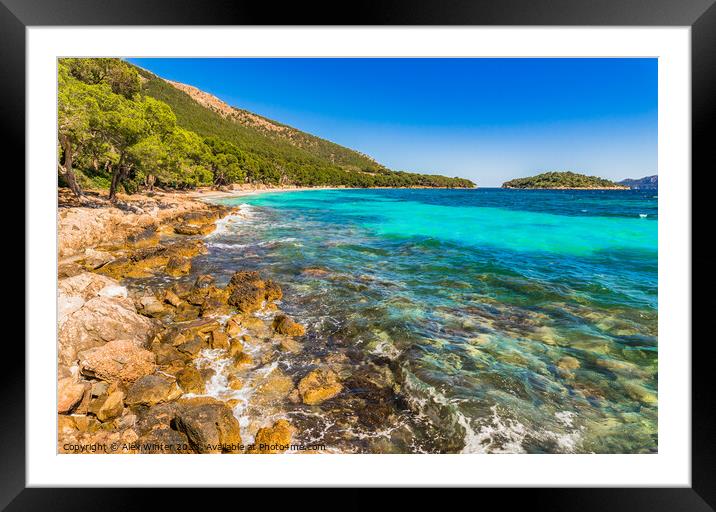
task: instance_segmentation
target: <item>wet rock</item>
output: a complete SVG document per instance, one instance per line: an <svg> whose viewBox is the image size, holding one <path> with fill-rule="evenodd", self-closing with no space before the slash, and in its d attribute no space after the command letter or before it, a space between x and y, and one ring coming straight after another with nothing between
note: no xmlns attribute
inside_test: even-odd
<svg viewBox="0 0 716 512"><path fill-rule="evenodd" d="M156 369L155 356L152 352L136 346L132 341L118 340L112 341L100 347L90 349L81 353L80 368L83 375L111 382L118 380L128 384L141 377L152 373Z"/></svg>
<svg viewBox="0 0 716 512"><path fill-rule="evenodd" d="M238 377L234 375L233 375L228 378L228 387L233 390L240 390L243 386L243 381Z"/></svg>
<svg viewBox="0 0 716 512"><path fill-rule="evenodd" d="M203 241L199 239L193 239L191 240L183 240L172 244L167 247L167 256L171 258L176 257L193 258L201 254L205 254L208 252Z"/></svg>
<svg viewBox="0 0 716 512"><path fill-rule="evenodd" d="M252 402L258 405L266 405L283 400L286 397L294 390L294 384L292 379L277 368L270 372L257 386L254 394L252 397Z"/></svg>
<svg viewBox="0 0 716 512"><path fill-rule="evenodd" d="M186 223L174 227L174 232L178 234L191 236L196 235L207 235L211 233L216 229L216 225L212 224L197 225Z"/></svg>
<svg viewBox="0 0 716 512"><path fill-rule="evenodd" d="M294 429L287 420L281 419L274 423L273 426L259 429L256 435L252 449L249 450L248 453L262 454L274 454L283 453L289 448Z"/></svg>
<svg viewBox="0 0 716 512"><path fill-rule="evenodd" d="M261 332L265 330L266 326L263 320L253 316L247 315L241 317L240 321L240 325L245 329L257 332Z"/></svg>
<svg viewBox="0 0 716 512"><path fill-rule="evenodd" d="M171 290L165 290L164 301L171 305L175 307L179 307L184 301L175 293Z"/></svg>
<svg viewBox="0 0 716 512"><path fill-rule="evenodd" d="M252 271L240 271L234 273L227 288L230 294L228 300L229 304L236 307L240 312L247 313L251 313L260 309L264 301L269 301L276 300L281 297L281 290L279 286L271 281L264 281L260 276L258 272Z"/></svg>
<svg viewBox="0 0 716 512"><path fill-rule="evenodd" d="M232 317L227 322L225 326L225 331L229 337L234 337L240 335L242 329L240 325L240 319L236 319Z"/></svg>
<svg viewBox="0 0 716 512"><path fill-rule="evenodd" d="M176 362L184 364L193 356L197 354L181 350L179 347L176 348L168 344L158 343L154 343L151 348L156 357L156 364L162 366L171 365Z"/></svg>
<svg viewBox="0 0 716 512"><path fill-rule="evenodd" d="M301 343L290 337L282 337L279 341L279 346L282 351L292 353L298 353L302 351L303 347Z"/></svg>
<svg viewBox="0 0 716 512"><path fill-rule="evenodd" d="M223 403L215 400L199 398L181 400L173 423L178 431L185 434L193 450L199 453L233 453L240 452L241 439L239 422L234 416L230 408Z"/></svg>
<svg viewBox="0 0 716 512"><path fill-rule="evenodd" d="M138 438L137 443L139 447L139 452L145 454L167 454L190 453L188 439L183 433L174 430L167 426L163 426L150 431Z"/></svg>
<svg viewBox="0 0 716 512"><path fill-rule="evenodd" d="M158 318L167 315L170 311L164 304L164 303L155 297L155 296L143 296L139 301L139 305L138 310L140 314L154 318Z"/></svg>
<svg viewBox="0 0 716 512"><path fill-rule="evenodd" d="M135 234L128 236L126 242L127 246L135 249L156 246L159 242L159 235L157 232L156 227L152 226L145 229Z"/></svg>
<svg viewBox="0 0 716 512"><path fill-rule="evenodd" d="M292 320L287 315L280 314L275 317L272 323L272 327L275 332L279 334L283 334L289 336L301 336L305 335L305 328Z"/></svg>
<svg viewBox="0 0 716 512"><path fill-rule="evenodd" d="M233 364L233 368L240 368L252 364L253 360L250 355L249 355L244 352L240 352L234 357Z"/></svg>
<svg viewBox="0 0 716 512"><path fill-rule="evenodd" d="M336 373L330 369L315 369L301 379L298 385L298 390L303 402L308 405L316 405L336 396L341 392L343 388Z"/></svg>
<svg viewBox="0 0 716 512"><path fill-rule="evenodd" d="M234 357L238 354L242 352L243 352L243 344L240 339L232 339L230 343L229 352L230 357Z"/></svg>
<svg viewBox="0 0 716 512"><path fill-rule="evenodd" d="M198 318L200 314L201 310L197 307L190 304L186 302L183 302L176 308L174 320L178 322L190 321Z"/></svg>
<svg viewBox="0 0 716 512"><path fill-rule="evenodd" d="M57 412L61 414L70 412L75 406L79 404L83 397L87 388L89 387L89 383L75 382L73 378L70 377L59 380L57 385L58 389L58 395Z"/></svg>
<svg viewBox="0 0 716 512"><path fill-rule="evenodd" d="M176 373L177 382L185 394L186 393L203 394L205 391L205 384L201 374L197 369L191 366L188 366Z"/></svg>
<svg viewBox="0 0 716 512"><path fill-rule="evenodd" d="M229 349L229 339L227 334L219 330L211 331L210 338L210 345L212 349Z"/></svg>
<svg viewBox="0 0 716 512"><path fill-rule="evenodd" d="M144 405L151 406L156 404L173 400L179 397L182 393L174 378L163 374L154 373L140 378L131 385L125 401L129 405Z"/></svg>
<svg viewBox="0 0 716 512"><path fill-rule="evenodd" d="M124 398L124 394L120 391L116 391L108 396L99 410L96 415L99 420L103 422L116 418L122 414L124 406L123 402Z"/></svg>
<svg viewBox="0 0 716 512"><path fill-rule="evenodd" d="M176 277L188 274L191 270L191 261L189 258L181 256L174 256L169 259L167 263L165 271L168 275Z"/></svg>
<svg viewBox="0 0 716 512"><path fill-rule="evenodd" d="M202 349L206 348L206 344L201 337L197 335L192 339L181 344L177 348L177 350L192 357L196 357Z"/></svg>

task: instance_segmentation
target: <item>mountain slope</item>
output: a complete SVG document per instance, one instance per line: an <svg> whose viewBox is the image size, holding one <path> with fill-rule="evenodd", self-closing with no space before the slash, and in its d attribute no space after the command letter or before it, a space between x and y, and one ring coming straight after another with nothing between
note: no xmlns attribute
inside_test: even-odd
<svg viewBox="0 0 716 512"><path fill-rule="evenodd" d="M388 169L371 158L361 153L245 110L234 108L215 97L189 85L168 81L141 68L136 68L142 78L142 93L168 104L176 115L178 125L201 136L218 138L233 144L248 155L257 169L257 180L308 186L327 185L337 185L361 187L385 186L410 187L474 187L473 183L467 179L393 171Z"/></svg>

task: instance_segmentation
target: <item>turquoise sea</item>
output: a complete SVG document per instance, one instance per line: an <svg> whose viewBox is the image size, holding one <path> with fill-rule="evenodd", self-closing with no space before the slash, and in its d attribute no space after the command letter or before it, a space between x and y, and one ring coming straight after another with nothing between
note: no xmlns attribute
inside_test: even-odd
<svg viewBox="0 0 716 512"><path fill-rule="evenodd" d="M657 452L657 199L655 191L593 191L375 189L285 192L221 199L222 203L241 206L207 240L210 253L195 259L195 267L226 279L237 269L259 270L279 282L285 291L281 308L309 328L302 353L282 355L278 365L296 379L327 360L342 361L359 373L368 366L384 379L343 377L346 388L340 396L317 407L287 403L287 413L298 428L298 441L323 442L341 452L644 453Z"/></svg>

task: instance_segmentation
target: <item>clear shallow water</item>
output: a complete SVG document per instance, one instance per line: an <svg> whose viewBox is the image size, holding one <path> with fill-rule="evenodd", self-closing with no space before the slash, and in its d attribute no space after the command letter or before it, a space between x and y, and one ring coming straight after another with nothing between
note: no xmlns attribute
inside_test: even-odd
<svg viewBox="0 0 716 512"><path fill-rule="evenodd" d="M272 193L221 200L241 207L241 214L230 217L207 240L210 253L194 260L198 272L211 272L226 280L237 269L259 269L282 284L285 296L282 308L311 329L303 353L282 355L277 365L295 378L331 358L343 360L349 367L387 369L396 381L392 389L376 391L347 376L345 393L319 407L287 404L287 411L305 441L321 441L338 451L379 452L620 452L653 452L657 450L657 199L652 191L533 191L481 189L475 190L355 190Z"/></svg>

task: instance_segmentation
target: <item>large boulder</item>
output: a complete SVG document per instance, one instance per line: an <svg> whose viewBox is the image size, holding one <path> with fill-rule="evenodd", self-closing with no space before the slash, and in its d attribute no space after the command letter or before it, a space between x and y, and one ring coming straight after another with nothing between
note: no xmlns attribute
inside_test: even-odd
<svg viewBox="0 0 716 512"><path fill-rule="evenodd" d="M342 391L342 385L337 374L332 369L327 369L319 368L311 372L301 379L298 385L298 391L303 403L310 405L316 405L336 396Z"/></svg>
<svg viewBox="0 0 716 512"><path fill-rule="evenodd" d="M116 281L97 274L86 273L61 280L58 286L58 308L59 312L58 327L58 346L60 363L69 366L76 360L80 351L103 345L108 342L116 340L127 340L138 346L146 346L156 330L156 322L138 314L133 302L127 298L127 290Z"/></svg>
<svg viewBox="0 0 716 512"><path fill-rule="evenodd" d="M155 356L152 352L137 346L134 342L125 340L115 340L107 343L102 346L89 349L80 353L80 371L87 376L101 379L109 382L120 381L126 383L131 383L143 376L151 374L155 371Z"/></svg>
<svg viewBox="0 0 716 512"><path fill-rule="evenodd" d="M182 391L178 386L175 378L161 373L155 373L140 378L131 385L128 391L125 401L126 405L141 405L152 406L157 404L174 400L182 395Z"/></svg>
<svg viewBox="0 0 716 512"><path fill-rule="evenodd" d="M180 400L174 422L177 430L186 435L193 450L199 453L233 453L241 451L241 440L239 423L228 406L222 402L207 398L195 398Z"/></svg>

